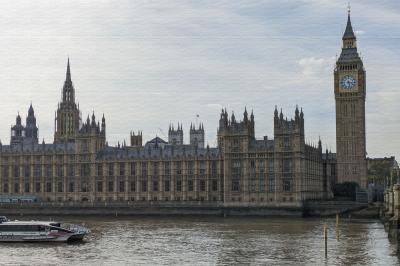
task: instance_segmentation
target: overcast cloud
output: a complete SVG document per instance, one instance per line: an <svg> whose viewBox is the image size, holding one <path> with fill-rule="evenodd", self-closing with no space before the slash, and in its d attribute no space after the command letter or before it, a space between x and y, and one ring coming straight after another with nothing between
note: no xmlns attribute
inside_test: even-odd
<svg viewBox="0 0 400 266"><path fill-rule="evenodd" d="M54 117L65 76L67 56L70 56L72 77L83 119L94 110L98 119L104 112L107 125L107 140L113 145L128 138L131 130L143 130L145 141L157 135L166 138L169 123L183 123L186 142L190 122L196 122L196 113L204 123L207 143L214 147L220 109L224 107L241 117L245 106L255 114L257 137L273 136L273 112L276 104L289 117L293 116L296 103L305 111L306 140L316 143L320 135L325 148L335 150L335 126L333 84L333 71L336 54L340 54L341 40L347 17L347 1L326 0L274 1L148 1L37 1L3 1L0 11L0 87L2 98L0 122L0 138L3 143L9 143L10 127L19 111L24 120L31 100L34 107L39 127L40 138L48 142L53 141ZM361 0L352 2L352 24L358 35L358 44L367 72L367 150L369 156L400 156L400 80L399 76L400 58L400 4L399 0L385 1Z"/></svg>

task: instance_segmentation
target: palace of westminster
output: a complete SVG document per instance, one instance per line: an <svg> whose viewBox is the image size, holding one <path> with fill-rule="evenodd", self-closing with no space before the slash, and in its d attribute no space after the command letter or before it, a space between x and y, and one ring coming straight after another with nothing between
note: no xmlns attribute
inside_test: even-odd
<svg viewBox="0 0 400 266"><path fill-rule="evenodd" d="M39 201L80 202L176 201L218 202L226 206L246 205L265 206L299 206L305 200L330 199L332 184L355 180L364 189L367 185L365 130L365 70L357 51L356 38L352 28L349 14L346 29L342 39L343 46L334 71L334 88L336 104L336 130L337 154L322 150L321 139L316 146L305 143L303 111L296 107L292 119L287 119L275 106L274 117L274 138L255 139L255 121L253 113L249 114L246 109L240 118L228 114L226 109L221 110L217 138L217 147L205 146L203 124L190 126L190 145L183 142L183 125L170 125L167 141L157 137L142 144L142 133L130 133L130 145L108 146L106 139L106 121L104 115L97 122L94 114L82 122L79 108L75 101L75 90L72 82L69 60L61 99L55 117L54 144L39 143L34 109L31 104L24 126L18 114L15 125L11 127L11 140L9 145L0 144L0 197L33 197Z"/></svg>

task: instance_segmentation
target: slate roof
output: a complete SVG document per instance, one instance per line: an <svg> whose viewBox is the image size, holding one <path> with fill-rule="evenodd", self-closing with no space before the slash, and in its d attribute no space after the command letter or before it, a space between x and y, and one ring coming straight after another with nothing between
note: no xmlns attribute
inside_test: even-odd
<svg viewBox="0 0 400 266"><path fill-rule="evenodd" d="M148 145L144 147L107 147L101 151L97 155L97 159L102 160L130 159L156 159L161 157L164 158L169 158L196 157L204 157L208 155L214 157L218 157L220 153L218 148L199 148L194 145L175 145L165 144L164 148L159 145Z"/></svg>
<svg viewBox="0 0 400 266"><path fill-rule="evenodd" d="M168 142L164 141L164 140L157 136L158 137L156 137L151 140L145 143L147 144L145 145L150 144L168 144Z"/></svg>
<svg viewBox="0 0 400 266"><path fill-rule="evenodd" d="M274 140L253 140L250 144L250 151L260 151L273 150L274 148Z"/></svg>
<svg viewBox="0 0 400 266"><path fill-rule="evenodd" d="M350 15L349 13L346 27L343 37L343 39L348 39L355 38L355 36L351 23Z"/></svg>
<svg viewBox="0 0 400 266"><path fill-rule="evenodd" d="M356 61L360 61L361 63L361 60L358 54L357 49L358 48L345 48L347 49L342 49L342 51L338 60L339 62Z"/></svg>
<svg viewBox="0 0 400 266"><path fill-rule="evenodd" d="M67 152L74 152L76 151L76 147L75 143L62 143L44 144L30 143L32 144L28 144L22 145L24 144L12 145L1 145L0 148L0 153L40 153L47 152L45 153Z"/></svg>

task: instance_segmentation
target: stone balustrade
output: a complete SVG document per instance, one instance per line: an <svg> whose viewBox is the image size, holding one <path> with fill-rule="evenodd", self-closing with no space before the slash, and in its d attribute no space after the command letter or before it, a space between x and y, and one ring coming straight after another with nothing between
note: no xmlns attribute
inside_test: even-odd
<svg viewBox="0 0 400 266"><path fill-rule="evenodd" d="M385 225L385 227L388 231L389 237L400 241L400 184L394 184L387 189L384 193L384 211L383 209L384 214L382 218Z"/></svg>

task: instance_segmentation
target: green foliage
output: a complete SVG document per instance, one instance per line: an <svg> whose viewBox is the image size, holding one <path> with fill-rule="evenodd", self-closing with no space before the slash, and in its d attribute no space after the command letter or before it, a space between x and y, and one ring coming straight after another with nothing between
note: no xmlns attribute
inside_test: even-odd
<svg viewBox="0 0 400 266"><path fill-rule="evenodd" d="M345 183L335 184L333 188L333 193L335 197L342 197L349 198L353 200L357 199L356 198L356 191L359 186L358 183L354 182L343 182Z"/></svg>
<svg viewBox="0 0 400 266"><path fill-rule="evenodd" d="M383 161L379 162L376 162L372 164L368 170L368 175L380 178L385 178L390 176L390 174L392 166L392 162L388 161Z"/></svg>
<svg viewBox="0 0 400 266"><path fill-rule="evenodd" d="M397 175L396 171L393 170L393 164L392 160L388 159L387 160L383 159L384 160L377 160L369 163L368 176L368 178L369 182L373 182L376 184L384 184L387 182L392 182L391 178L392 178L397 181Z"/></svg>

